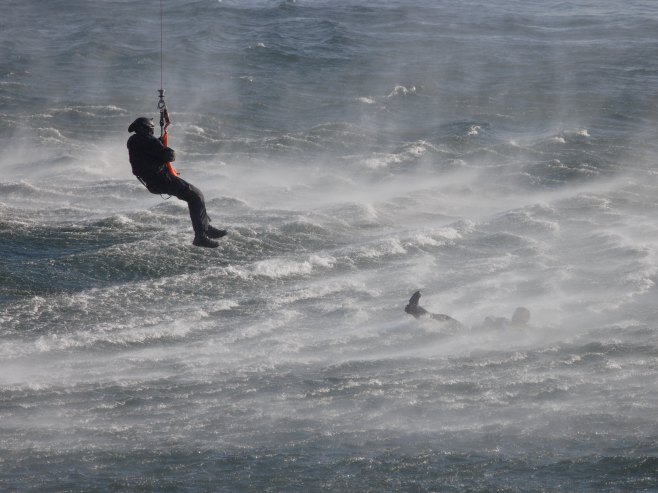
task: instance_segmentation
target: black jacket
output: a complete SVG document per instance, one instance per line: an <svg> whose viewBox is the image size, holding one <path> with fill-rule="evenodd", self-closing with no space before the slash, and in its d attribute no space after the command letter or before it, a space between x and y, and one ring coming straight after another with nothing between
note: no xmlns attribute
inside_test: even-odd
<svg viewBox="0 0 658 493"><path fill-rule="evenodd" d="M175 160L175 153L173 149L164 146L159 139L151 135L136 133L129 138L127 144L129 152L129 158L132 168L133 174L140 178L147 183L154 183L163 179L167 172L165 167L166 163L171 162Z"/></svg>

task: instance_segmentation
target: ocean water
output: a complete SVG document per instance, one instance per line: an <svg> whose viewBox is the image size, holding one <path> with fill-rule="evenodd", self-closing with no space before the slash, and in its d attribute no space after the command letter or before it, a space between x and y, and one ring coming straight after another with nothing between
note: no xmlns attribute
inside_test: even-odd
<svg viewBox="0 0 658 493"><path fill-rule="evenodd" d="M497 492L658 492L658 174L656 170L658 114L658 6L654 1L428 0L163 0L162 60L159 1L4 0L0 25L0 401L0 491ZM149 194L131 174L125 144L128 124L137 116L155 116L161 77L172 118L170 141L183 177L203 190L213 224L231 231L217 250L196 249L185 203ZM403 312L410 295L420 288L427 311L450 314L466 326L457 330ZM509 317L516 306L526 306L532 315L528 329L482 329L485 316Z"/></svg>

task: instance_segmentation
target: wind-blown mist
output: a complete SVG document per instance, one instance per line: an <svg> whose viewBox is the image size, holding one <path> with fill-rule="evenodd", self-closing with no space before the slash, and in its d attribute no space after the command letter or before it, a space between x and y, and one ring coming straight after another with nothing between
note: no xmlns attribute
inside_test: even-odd
<svg viewBox="0 0 658 493"><path fill-rule="evenodd" d="M8 0L0 24L0 365L0 486L7 491L651 491L658 488L656 277L658 266L658 179L656 173L656 67L658 12L651 1L612 2L440 2L163 0L163 87L173 121L169 137L183 178L202 188L213 224L231 231L217 250L196 249L185 203L152 195L131 175L125 143L129 123L137 116L155 117L161 75L159 2L84 2ZM451 315L466 327L459 329L407 315L403 307L418 288L426 311ZM528 329L483 327L485 317L510 317L518 305L532 312Z"/></svg>

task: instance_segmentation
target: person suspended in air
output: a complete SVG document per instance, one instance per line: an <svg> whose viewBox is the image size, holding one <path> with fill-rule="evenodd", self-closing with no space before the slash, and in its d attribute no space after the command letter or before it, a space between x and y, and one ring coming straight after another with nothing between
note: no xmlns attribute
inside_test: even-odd
<svg viewBox="0 0 658 493"><path fill-rule="evenodd" d="M227 231L223 229L218 229L210 225L210 220L207 214L203 193L198 188L177 176L177 172L169 165L175 158L175 151L164 145L163 139L154 137L154 125L152 119L140 116L129 125L128 132L133 133L128 140L127 145L133 174L142 182L151 193L175 196L179 199L187 202L194 232L193 245L202 247L215 248L220 244L215 240L226 235Z"/></svg>

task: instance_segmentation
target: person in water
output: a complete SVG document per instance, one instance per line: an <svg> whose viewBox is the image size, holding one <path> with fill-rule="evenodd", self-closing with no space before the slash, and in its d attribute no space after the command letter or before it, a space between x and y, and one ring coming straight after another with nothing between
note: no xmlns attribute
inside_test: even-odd
<svg viewBox="0 0 658 493"><path fill-rule="evenodd" d="M426 318L449 324L456 327L462 328L465 327L461 323L449 316L444 314L433 314L418 305L421 295L420 291L416 291L411 297L408 304L405 307L405 312L413 316L417 319Z"/></svg>
<svg viewBox="0 0 658 493"><path fill-rule="evenodd" d="M517 307L514 312L511 319L508 319L504 317L489 317L485 318L483 325L484 328L500 329L514 328L512 329L522 329L527 328L530 320L530 311L524 307Z"/></svg>
<svg viewBox="0 0 658 493"><path fill-rule="evenodd" d="M214 248L220 245L215 240L226 235L228 231L215 228L209 224L210 220L207 214L203 194L198 188L171 173L166 164L175 160L175 151L169 147L165 147L160 139L154 137L154 125L151 118L139 117L129 125L128 131L133 134L128 140L127 145L133 174L144 184L151 193L170 195L187 202L195 235L193 245L203 247Z"/></svg>

